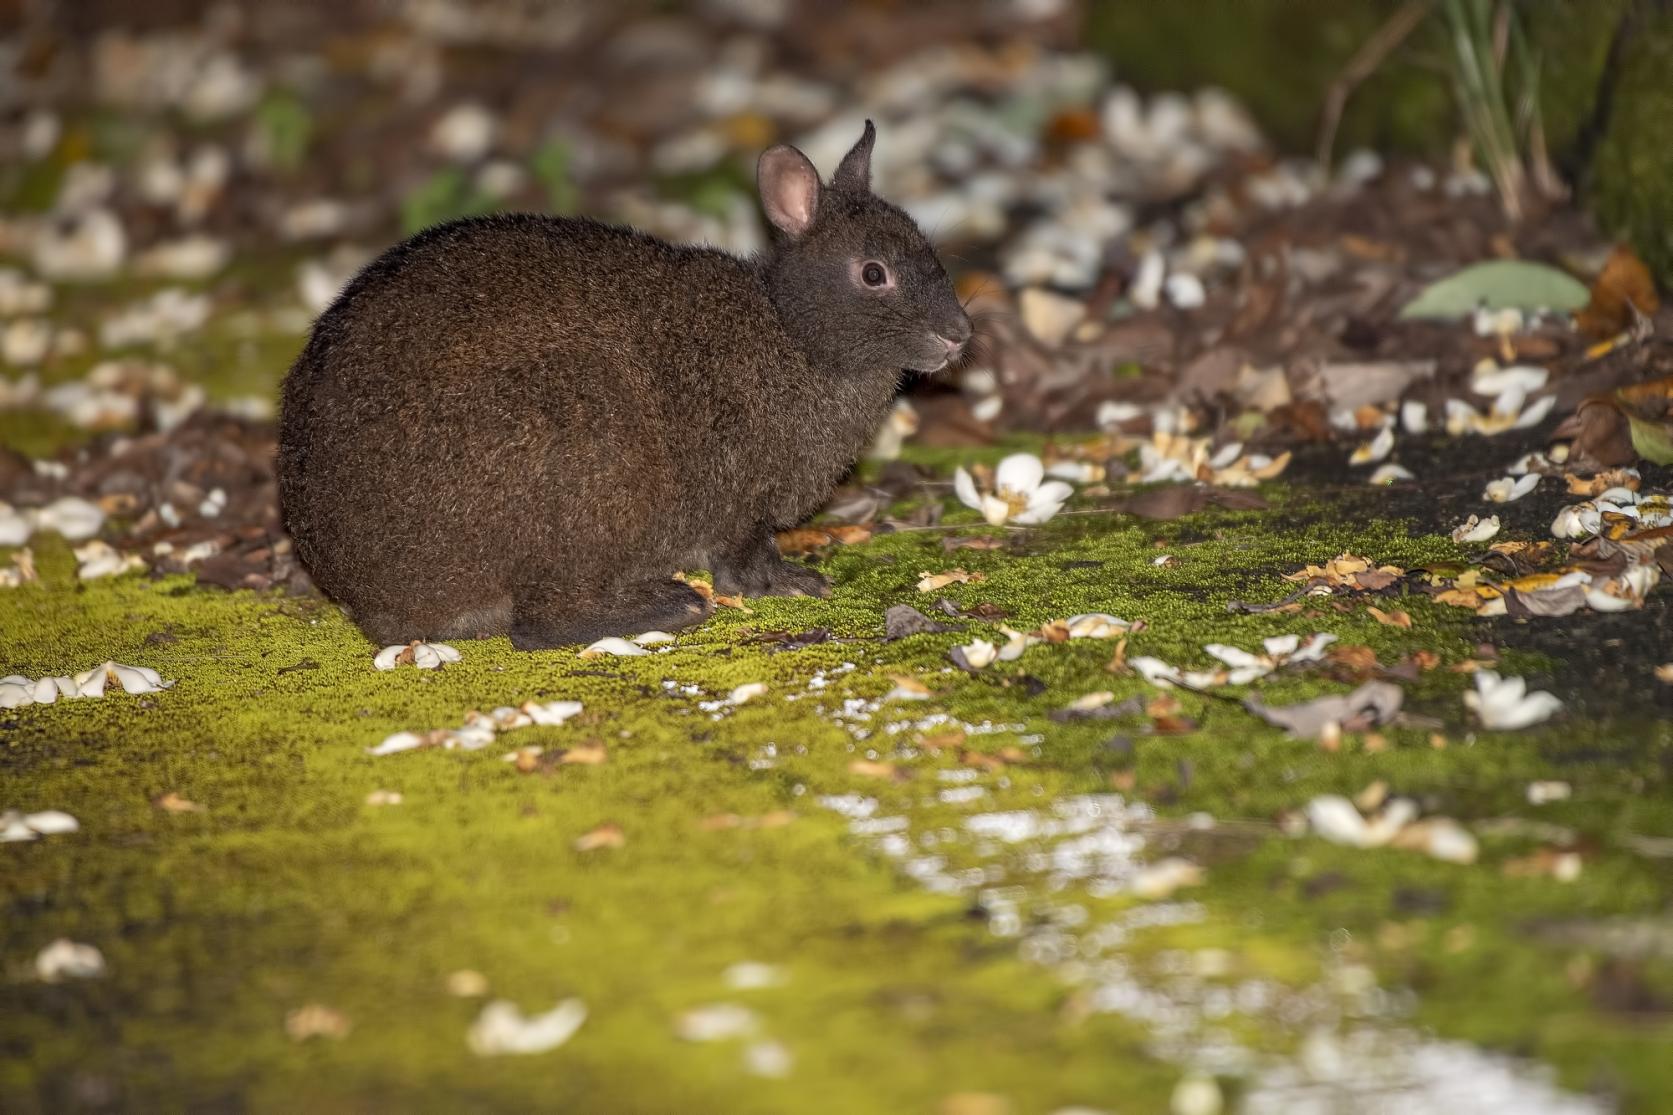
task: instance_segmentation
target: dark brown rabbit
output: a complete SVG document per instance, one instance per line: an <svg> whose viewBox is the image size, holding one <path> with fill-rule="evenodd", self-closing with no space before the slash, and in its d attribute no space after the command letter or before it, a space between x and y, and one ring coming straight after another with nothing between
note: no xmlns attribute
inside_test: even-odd
<svg viewBox="0 0 1673 1115"><path fill-rule="evenodd" d="M505 634L528 650L690 624L707 616L707 602L671 575L682 568L709 568L721 593L825 595L822 576L778 557L773 534L816 512L883 421L903 371L934 373L959 355L972 329L931 246L907 215L869 192L869 163L875 133L870 123L826 187L801 151L778 145L760 156L757 183L776 237L770 250L751 260L584 220L513 214L439 225L393 248L362 271L322 316L284 384L278 469L284 519L314 580L347 609L374 643Z"/></svg>

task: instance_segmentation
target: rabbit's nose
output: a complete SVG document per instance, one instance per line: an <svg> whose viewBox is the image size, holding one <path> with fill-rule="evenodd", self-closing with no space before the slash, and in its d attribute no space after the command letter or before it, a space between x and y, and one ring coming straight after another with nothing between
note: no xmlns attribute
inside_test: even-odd
<svg viewBox="0 0 1673 1115"><path fill-rule="evenodd" d="M939 334L936 334L937 339L945 346L949 358L955 356L960 350L964 343L964 339L957 339Z"/></svg>

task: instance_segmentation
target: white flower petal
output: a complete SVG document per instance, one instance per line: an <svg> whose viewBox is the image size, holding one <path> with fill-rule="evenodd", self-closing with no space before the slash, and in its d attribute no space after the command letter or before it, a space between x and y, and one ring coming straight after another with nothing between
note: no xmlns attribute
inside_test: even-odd
<svg viewBox="0 0 1673 1115"><path fill-rule="evenodd" d="M376 756L386 755L417 748L423 746L424 738L416 733L407 731L393 733L376 746L368 749L367 753Z"/></svg>
<svg viewBox="0 0 1673 1115"><path fill-rule="evenodd" d="M753 682L740 685L733 689L728 698L729 703L735 706L741 705L766 694L769 688L762 682Z"/></svg>
<svg viewBox="0 0 1673 1115"><path fill-rule="evenodd" d="M550 1012L526 1017L515 1004L507 1000L495 1000L485 1006L467 1034L467 1045L477 1056L522 1055L542 1053L563 1045L576 1033L588 1015L582 1000L572 998L561 1001Z"/></svg>
<svg viewBox="0 0 1673 1115"><path fill-rule="evenodd" d="M1314 833L1334 843L1357 847L1369 847L1372 838L1365 821L1351 801L1338 795L1321 795L1311 800L1306 807L1306 814L1309 825Z"/></svg>
<svg viewBox="0 0 1673 1115"><path fill-rule="evenodd" d="M954 488L959 501L966 506L981 511L983 506L981 497L977 490L971 474L963 467L959 465L954 474Z"/></svg>
<svg viewBox="0 0 1673 1115"><path fill-rule="evenodd" d="M612 636L598 640L581 651L581 657L595 657L599 655L630 656L638 656L650 653L644 648L620 637Z"/></svg>
<svg viewBox="0 0 1673 1115"><path fill-rule="evenodd" d="M91 945L60 938L43 948L34 961L37 977L45 982L56 982L68 978L78 979L102 976L106 969L105 962L100 950Z"/></svg>
<svg viewBox="0 0 1673 1115"><path fill-rule="evenodd" d="M1398 481L1415 479L1415 475L1409 470L1397 464L1389 463L1382 465L1371 474L1367 482L1373 486L1388 486Z"/></svg>
<svg viewBox="0 0 1673 1115"><path fill-rule="evenodd" d="M1063 506L1062 501L1049 501L1042 503L1031 503L1027 509L1013 517L1014 522L1025 525L1035 525L1045 522L1054 517Z"/></svg>
<svg viewBox="0 0 1673 1115"><path fill-rule="evenodd" d="M1003 524L1010 516L1010 505L1004 500L992 495L984 495L981 500L981 509L986 520L991 525L997 526Z"/></svg>
<svg viewBox="0 0 1673 1115"><path fill-rule="evenodd" d="M1032 454L1020 453L1005 457L996 468L995 487L1027 496L1039 488L1044 477L1044 467L1039 457Z"/></svg>
<svg viewBox="0 0 1673 1115"><path fill-rule="evenodd" d="M24 815L23 821L30 829L41 835L56 835L79 831L79 824L76 818L65 812L57 810L48 810Z"/></svg>
<svg viewBox="0 0 1673 1115"><path fill-rule="evenodd" d="M581 712L583 708L582 702L559 700L542 705L531 701L521 706L521 711L529 717L535 724L543 726L557 726Z"/></svg>
<svg viewBox="0 0 1673 1115"><path fill-rule="evenodd" d="M1222 644L1209 644L1204 647L1205 652L1229 666L1236 668L1248 668L1262 665L1261 660L1256 656L1238 647Z"/></svg>

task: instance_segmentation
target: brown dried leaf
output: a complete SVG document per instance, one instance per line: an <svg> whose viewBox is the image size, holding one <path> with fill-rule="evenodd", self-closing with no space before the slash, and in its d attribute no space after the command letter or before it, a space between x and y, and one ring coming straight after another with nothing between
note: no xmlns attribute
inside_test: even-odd
<svg viewBox="0 0 1673 1115"><path fill-rule="evenodd" d="M625 845L625 833L621 826L613 822L605 822L577 838L574 843L575 850L583 852L607 848L618 848Z"/></svg>
<svg viewBox="0 0 1673 1115"><path fill-rule="evenodd" d="M607 750L603 742L595 739L589 739L558 753L558 762L562 764L597 765L607 762Z"/></svg>
<svg viewBox="0 0 1673 1115"><path fill-rule="evenodd" d="M1596 339L1608 338L1627 330L1639 316L1653 317L1661 303L1650 271L1628 246L1623 244L1614 249L1594 284L1588 305L1575 314L1576 325L1584 333Z"/></svg>
<svg viewBox="0 0 1673 1115"><path fill-rule="evenodd" d="M1582 476L1572 472L1566 473L1565 478L1570 494L1588 497L1594 497L1613 487L1623 487L1637 492L1641 484L1641 478L1634 470L1618 467L1599 472L1589 476ZM1505 542L1491 548L1497 550Z"/></svg>
<svg viewBox="0 0 1673 1115"><path fill-rule="evenodd" d="M897 780L901 780L904 776L895 763L887 761L877 761L862 759L858 759L851 762L848 767L849 772L864 777Z"/></svg>
<svg viewBox="0 0 1673 1115"><path fill-rule="evenodd" d="M780 555L793 556L813 553L831 544L834 540L831 534L818 528L806 527L779 532L775 539Z"/></svg>
<svg viewBox="0 0 1673 1115"><path fill-rule="evenodd" d="M932 573L928 571L920 571L920 579L917 583L918 590L924 592L934 591L954 583L979 583L986 580L986 575L979 572L969 572L960 567L940 573Z"/></svg>
<svg viewBox="0 0 1673 1115"><path fill-rule="evenodd" d="M944 552L951 552L961 549L988 551L1000 549L1004 544L1003 540L990 537L964 537L950 536L942 539L941 544Z"/></svg>
<svg viewBox="0 0 1673 1115"><path fill-rule="evenodd" d="M1403 610L1391 611L1386 612L1374 606L1368 606L1367 610L1379 623L1403 629L1409 629L1413 626L1410 614Z"/></svg>
<svg viewBox="0 0 1673 1115"><path fill-rule="evenodd" d="M916 743L920 749L933 754L946 749L960 749L968 737L963 729L953 729L948 731L918 736Z"/></svg>
<svg viewBox="0 0 1673 1115"><path fill-rule="evenodd" d="M311 1003L287 1012L284 1023L286 1033L294 1041L300 1042L316 1037L340 1039L346 1036L352 1028L352 1024L346 1016L333 1008L317 1003Z"/></svg>
<svg viewBox="0 0 1673 1115"><path fill-rule="evenodd" d="M706 601L714 602L716 598L713 586L711 582L702 578L688 577L684 572L674 574L673 579L687 585Z"/></svg>
<svg viewBox="0 0 1673 1115"><path fill-rule="evenodd" d="M157 808L170 813L183 813L206 812L206 807L186 799L174 791L169 791L156 798L153 803Z"/></svg>

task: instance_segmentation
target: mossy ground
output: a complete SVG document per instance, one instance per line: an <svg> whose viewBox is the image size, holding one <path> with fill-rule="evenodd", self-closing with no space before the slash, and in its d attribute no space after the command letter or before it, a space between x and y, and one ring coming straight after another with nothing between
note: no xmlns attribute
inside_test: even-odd
<svg viewBox="0 0 1673 1115"><path fill-rule="evenodd" d="M437 672L372 670L367 642L329 603L200 589L187 577L76 583L67 546L37 545L43 583L0 595L0 667L31 676L78 671L108 658L151 666L178 683L165 693L15 709L0 722L5 807L68 810L82 831L4 848L0 885L0 1107L12 1111L94 1108L306 1110L929 1111L952 1092L995 1092L1026 1113L1077 1103L1123 1111L1161 1110L1181 1069L1146 1055L1144 1030L1119 1016L1077 1010L1075 994L971 915L970 898L925 893L851 836L818 796L862 792L921 828L956 826L974 809L1033 808L1068 795L1108 791L1111 735L1133 738L1134 794L1163 813L1257 823L1206 861L1202 921L1138 934L1129 951L1136 965L1174 949L1228 949L1238 970L1302 989L1346 956L1419 993L1418 1021L1448 1035L1551 1061L1571 1087L1604 1087L1645 1112L1673 1087L1665 1049L1673 976L1666 956L1631 960L1646 1013L1601 1000L1588 974L1619 959L1535 932L1542 925L1659 916L1673 891L1669 870L1622 845L1622 835L1673 836L1667 781L1673 729L1647 712L1514 734L1469 732L1458 696L1467 680L1441 667L1408 689L1408 708L1438 718L1452 745L1437 751L1424 727L1390 729L1387 750L1326 752L1263 725L1232 703L1182 693L1194 733L1150 737L1142 720L1055 722L1048 715L1088 691L1148 692L1141 680L1106 672L1112 644L1093 640L1030 649L1019 662L966 677L945 656L967 633L880 640L884 608L945 597L1006 607L1018 628L1087 610L1147 621L1128 651L1202 666L1202 645L1327 629L1392 661L1421 648L1460 662L1484 635L1481 624L1423 600L1407 600L1411 631L1380 625L1363 611L1230 616L1228 600L1276 600L1289 590L1278 574L1348 549L1402 565L1458 555L1451 541L1365 514L1365 501L1306 501L1277 487L1274 512L1201 514L1158 525L1112 514L1064 515L1007 550L942 552L939 531L898 532L826 555L832 599L752 601L753 615L725 609L662 655L581 660L574 651L519 654L502 639L460 644L464 661ZM1538 844L1528 835L1490 836L1472 867L1282 837L1271 820L1322 792L1354 793L1377 778L1466 823L1515 814L1574 828L1588 853L1579 881L1505 877L1499 865ZM881 698L907 672L935 691L930 701L884 706L879 722L943 711L967 723L1016 723L1040 737L1027 762L979 774L980 804L948 804L933 792L952 755L904 758L899 783L849 771L869 746L885 760L911 733L858 743L828 714L845 698ZM468 967L530 1012L578 995L591 1016L568 1046L533 1058L478 1059L463 1038L481 1003L448 995L445 976ZM483 752L365 753L392 730L456 726L466 710L531 699L581 699L587 712L562 728L521 728ZM680 1011L717 1000L746 1002L795 1059L784 1080L747 1075L738 1043L686 1044L673 1031ZM59 935L98 945L110 966L104 979L48 985L29 978L34 952ZM608 762L522 775L499 756L520 744L568 745L592 737L608 745ZM287 1038L285 1013L311 1002L339 1009L354 1025L342 1040ZM721 972L744 959L783 965L782 987L730 991ZM987 573L987 582L919 594L917 572L958 566ZM818 627L834 641L774 654L750 634ZM1342 686L1302 675L1261 685L1277 704ZM697 705L756 680L769 694L717 718ZM1530 808L1524 787L1540 777L1572 780L1573 800ZM574 839L605 821L622 826L624 846L577 852ZM705 818L785 811L789 824L714 830ZM1513 662L1547 685L1562 663L1534 654ZM151 802L171 790L205 812L166 813ZM1295 1034L1249 1032L1250 1043L1282 1050ZM1103 917L1135 900L1077 898ZM399 790L402 805L365 805L373 789ZM971 746L997 751L1017 733L972 737Z"/></svg>

